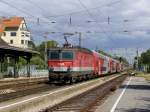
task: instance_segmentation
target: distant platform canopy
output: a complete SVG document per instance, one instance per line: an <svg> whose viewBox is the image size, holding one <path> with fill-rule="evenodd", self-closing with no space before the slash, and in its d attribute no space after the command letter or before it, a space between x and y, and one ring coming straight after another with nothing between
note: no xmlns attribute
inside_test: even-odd
<svg viewBox="0 0 150 112"><path fill-rule="evenodd" d="M27 63L27 76L30 77L30 61L31 59L33 54L39 54L39 52L33 50L21 48L16 47L8 45L5 41L0 38L0 73L3 73L4 69L3 71L4 65L4 60L8 57L12 57L14 60L14 72L13 76L16 77L17 75L17 71L18 73L17 68L18 70L17 64L19 60L19 57L24 57L22 58L26 59Z"/></svg>

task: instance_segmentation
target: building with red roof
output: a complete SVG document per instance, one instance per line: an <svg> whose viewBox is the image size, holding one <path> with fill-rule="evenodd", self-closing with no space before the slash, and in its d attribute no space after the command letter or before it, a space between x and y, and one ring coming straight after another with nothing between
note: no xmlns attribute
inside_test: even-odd
<svg viewBox="0 0 150 112"><path fill-rule="evenodd" d="M28 31L27 26L24 18L22 17L13 17L9 18L3 17L1 18L0 19L0 35L1 39L2 39L7 43L12 46L24 48L29 48L29 45L31 41L31 38L29 30Z"/></svg>

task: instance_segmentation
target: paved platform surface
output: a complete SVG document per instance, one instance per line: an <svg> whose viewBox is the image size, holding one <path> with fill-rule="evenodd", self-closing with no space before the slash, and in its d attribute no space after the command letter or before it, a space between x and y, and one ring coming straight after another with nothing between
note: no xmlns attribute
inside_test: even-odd
<svg viewBox="0 0 150 112"><path fill-rule="evenodd" d="M144 80L146 79L139 77L128 77L128 79L122 84L120 88L116 90L113 94L108 97L101 106L98 106L95 112L150 112L150 82Z"/></svg>

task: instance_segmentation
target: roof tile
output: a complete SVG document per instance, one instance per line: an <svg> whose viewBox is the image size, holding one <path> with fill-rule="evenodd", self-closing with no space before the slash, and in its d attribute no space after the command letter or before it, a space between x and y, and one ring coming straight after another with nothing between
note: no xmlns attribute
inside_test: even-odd
<svg viewBox="0 0 150 112"><path fill-rule="evenodd" d="M6 18L2 17L4 18L1 18L0 23L0 33L2 33L3 32L5 27L19 27L23 19L23 17L18 17Z"/></svg>

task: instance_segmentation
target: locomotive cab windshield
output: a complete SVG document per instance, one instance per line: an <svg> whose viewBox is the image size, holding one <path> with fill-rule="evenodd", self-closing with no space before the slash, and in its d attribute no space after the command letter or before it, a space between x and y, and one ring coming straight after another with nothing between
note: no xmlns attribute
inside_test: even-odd
<svg viewBox="0 0 150 112"><path fill-rule="evenodd" d="M73 58L73 52L69 51L63 51L62 54L62 59L72 60Z"/></svg>
<svg viewBox="0 0 150 112"><path fill-rule="evenodd" d="M55 60L53 59L59 59L60 57L60 53L56 51L53 51L49 53L49 59Z"/></svg>
<svg viewBox="0 0 150 112"><path fill-rule="evenodd" d="M49 59L52 60L73 60L74 56L74 53L71 51L50 51L49 54Z"/></svg>

